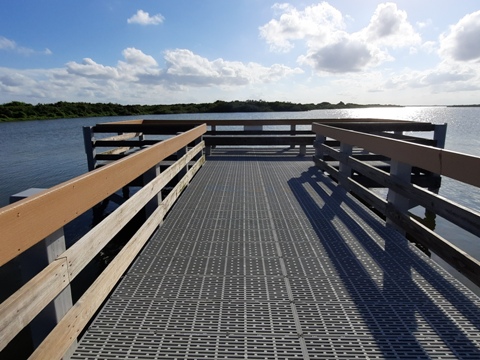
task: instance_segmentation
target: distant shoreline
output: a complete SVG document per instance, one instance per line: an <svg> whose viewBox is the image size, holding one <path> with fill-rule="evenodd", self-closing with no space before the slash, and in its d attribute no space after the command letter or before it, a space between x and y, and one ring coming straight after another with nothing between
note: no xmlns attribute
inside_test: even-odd
<svg viewBox="0 0 480 360"><path fill-rule="evenodd" d="M306 104L276 101L272 102L257 100L237 101L216 101L212 103L193 103L162 105L124 105L109 103L61 102L46 104L38 104L34 105L16 101L0 105L0 122L9 122L35 120L45 120L90 117L129 116L204 113L268 112L292 112L316 110L347 109L382 107L409 107L404 105L362 104L340 102L336 104L325 102L315 104L311 103ZM480 107L480 103L470 105L421 105L424 106L467 107Z"/></svg>
<svg viewBox="0 0 480 360"><path fill-rule="evenodd" d="M368 105L340 102L334 105L328 102L304 104L278 101L270 102L259 100L249 100L245 101L216 101L212 103L157 105L124 105L109 103L62 102L51 104L40 104L34 105L16 101L0 105L0 122L4 122L69 118L96 117L141 115L157 115L203 113L224 113L247 112L292 112L316 110L364 108L381 107L404 107L396 105L366 104Z"/></svg>

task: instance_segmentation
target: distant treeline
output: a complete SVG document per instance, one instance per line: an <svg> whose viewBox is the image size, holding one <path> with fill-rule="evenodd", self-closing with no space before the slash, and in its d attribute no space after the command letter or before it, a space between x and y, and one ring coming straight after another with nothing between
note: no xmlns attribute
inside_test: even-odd
<svg viewBox="0 0 480 360"><path fill-rule="evenodd" d="M395 105L380 105L376 104L364 105L340 102L336 104L325 102L314 104L300 104L288 102L255 100L237 101L228 102L224 101L217 101L212 103L160 105L123 105L111 103L61 102L50 104L38 104L34 105L16 101L0 105L0 122L11 121L51 119L62 118L94 117L140 115L165 114L198 113L262 112L308 111L318 109L337 109L386 106L391 107Z"/></svg>
<svg viewBox="0 0 480 360"><path fill-rule="evenodd" d="M467 105L451 105L447 107L480 107L480 104L471 104Z"/></svg>

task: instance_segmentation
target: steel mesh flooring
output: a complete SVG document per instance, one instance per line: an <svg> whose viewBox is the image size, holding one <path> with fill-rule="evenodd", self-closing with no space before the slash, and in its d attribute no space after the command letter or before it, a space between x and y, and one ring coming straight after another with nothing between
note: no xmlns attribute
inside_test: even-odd
<svg viewBox="0 0 480 360"><path fill-rule="evenodd" d="M311 166L313 162L286 153L284 157L269 157L258 149L249 153L212 155L179 200L163 225L148 244L81 340L72 359L295 359L393 359L480 359L480 300L451 276L440 269L397 233L372 216L363 206Z"/></svg>

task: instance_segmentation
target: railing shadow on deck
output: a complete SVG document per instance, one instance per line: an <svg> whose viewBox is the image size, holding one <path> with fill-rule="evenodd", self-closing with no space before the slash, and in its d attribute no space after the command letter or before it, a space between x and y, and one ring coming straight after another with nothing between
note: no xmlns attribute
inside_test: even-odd
<svg viewBox="0 0 480 360"><path fill-rule="evenodd" d="M478 355L480 350L465 334L456 322L450 317L444 308L453 307L463 315L476 329L480 331L480 318L473 309L478 309L477 305L464 293L441 275L437 276L437 270L422 257L426 256L415 249L399 233L392 237L393 229L384 228L377 232L377 237L384 240L383 248L352 216L351 211L371 225L371 229L378 229L379 225L372 212L347 195L346 190L334 184L314 166L299 177L290 180L288 184L326 251L339 276L381 352L385 358L397 357L394 345L403 344L402 358L430 358L425 348L414 333L422 330L418 325L417 316L423 316L423 320L435 328L440 338L455 356L462 358ZM381 284L359 260L344 262L346 258L339 256L337 249L340 248L348 253L352 251L347 240L337 231L331 236L322 231L323 226L332 228L332 223L339 218L355 234L363 251L374 260L382 272L383 280ZM441 304L435 302L435 295L427 293L418 286L419 276L448 303L442 310ZM307 191L306 186L314 190L317 200ZM444 271L443 276L450 276ZM345 210L345 204L349 210Z"/></svg>

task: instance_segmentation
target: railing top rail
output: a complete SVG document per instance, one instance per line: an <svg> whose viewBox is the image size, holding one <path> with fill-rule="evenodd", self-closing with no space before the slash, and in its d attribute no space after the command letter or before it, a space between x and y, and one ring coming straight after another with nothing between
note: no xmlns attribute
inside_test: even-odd
<svg viewBox="0 0 480 360"><path fill-rule="evenodd" d="M341 129L336 127L320 124L313 124L312 129L315 133L341 141L351 145L362 147L369 151L387 156L392 159L408 164L478 187L480 187L480 157L470 155L424 145L414 144L407 141L393 139L346 129Z"/></svg>
<svg viewBox="0 0 480 360"><path fill-rule="evenodd" d="M309 125L313 123L325 123L352 122L377 123L381 122L396 123L414 123L425 124L427 123L416 122L405 120L386 119L364 118L330 118L320 119L315 119L235 119L160 119L145 119L129 120L97 124L94 128L114 127L120 125L170 125L193 124L200 124L205 123L209 126L213 125L218 126L225 126L230 125L234 126L241 125Z"/></svg>
<svg viewBox="0 0 480 360"><path fill-rule="evenodd" d="M0 267L61 227L89 209L148 170L167 157L196 139L206 132L206 125L202 124L193 129L133 154L125 158L55 186L36 195L4 207L0 209L0 227L2 231L0 242Z"/></svg>

